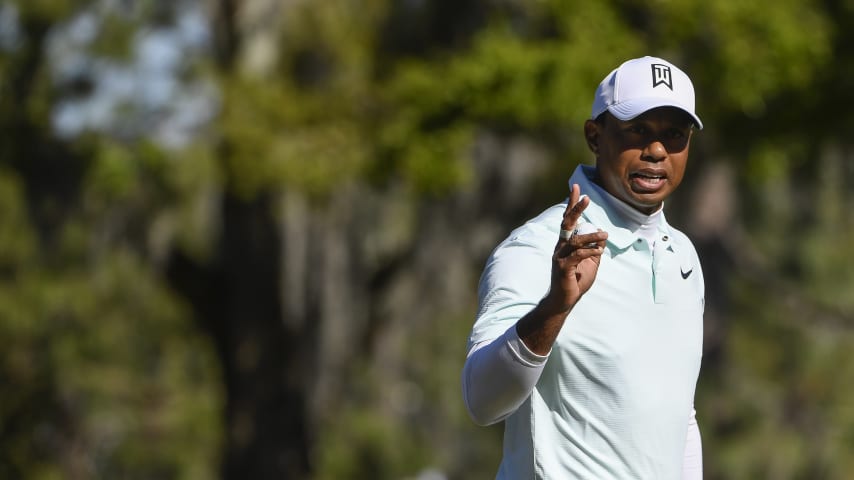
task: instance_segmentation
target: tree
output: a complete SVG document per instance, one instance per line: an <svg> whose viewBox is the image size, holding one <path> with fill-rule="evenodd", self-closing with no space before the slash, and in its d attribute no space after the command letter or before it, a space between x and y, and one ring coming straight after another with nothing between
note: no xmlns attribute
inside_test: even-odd
<svg viewBox="0 0 854 480"><path fill-rule="evenodd" d="M490 249L514 226L566 193L561 179L586 158L580 125L587 115L592 87L621 59L648 53L671 59L692 74L706 129L695 138L688 182L667 206L669 218L696 239L708 281L706 350L697 403L706 452L706 478L806 477L845 478L853 460L845 445L854 428L844 376L854 363L846 347L852 335L851 218L850 115L837 105L854 79L848 69L854 12L842 2L635 2L361 1L293 2L220 0L215 2L12 2L0 8L0 318L0 476L210 478L217 470L225 478L405 478L437 470L451 478L493 475L500 451L500 430L471 427L461 406L458 382L478 274ZM135 88L104 98L118 77Z"/></svg>

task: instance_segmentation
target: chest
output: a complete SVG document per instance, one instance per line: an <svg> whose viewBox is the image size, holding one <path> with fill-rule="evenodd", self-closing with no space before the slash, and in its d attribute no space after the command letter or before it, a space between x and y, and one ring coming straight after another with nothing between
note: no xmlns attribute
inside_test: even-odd
<svg viewBox="0 0 854 480"><path fill-rule="evenodd" d="M702 347L703 282L699 267L670 250L623 252L632 256L604 255L594 284L569 315L557 341L557 348L569 363L587 365L589 370L604 373L610 372L629 379L641 376L643 372L656 371L666 375L690 377L698 365Z"/></svg>

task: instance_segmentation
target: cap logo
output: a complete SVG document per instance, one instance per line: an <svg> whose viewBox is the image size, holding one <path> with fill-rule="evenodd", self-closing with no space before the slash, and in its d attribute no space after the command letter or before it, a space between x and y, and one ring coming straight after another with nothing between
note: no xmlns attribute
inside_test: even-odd
<svg viewBox="0 0 854 480"><path fill-rule="evenodd" d="M673 91L671 72L671 70L669 66L661 64L651 64L652 72L653 88L663 84Z"/></svg>

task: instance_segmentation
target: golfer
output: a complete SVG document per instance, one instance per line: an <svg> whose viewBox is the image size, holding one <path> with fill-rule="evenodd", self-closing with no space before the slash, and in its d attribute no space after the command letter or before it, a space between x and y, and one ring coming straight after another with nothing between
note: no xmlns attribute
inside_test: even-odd
<svg viewBox="0 0 854 480"><path fill-rule="evenodd" d="M693 83L683 71L662 58L646 57L626 61L604 78L594 93L591 118L584 123L585 140L595 159L594 166L579 165L569 179L569 197L513 231L489 256L479 284L479 309L470 335L462 379L463 398L471 417L482 426L504 421L503 455L496 478L511 480L533 479L636 480L702 479L701 440L692 405L701 361L705 281L692 241L666 221L662 205L681 183L688 163L690 140L703 125L696 113Z"/></svg>

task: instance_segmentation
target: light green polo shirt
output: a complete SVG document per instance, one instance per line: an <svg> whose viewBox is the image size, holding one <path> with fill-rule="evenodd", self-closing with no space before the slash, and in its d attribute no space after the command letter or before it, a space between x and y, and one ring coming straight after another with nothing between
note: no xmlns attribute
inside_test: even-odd
<svg viewBox="0 0 854 480"><path fill-rule="evenodd" d="M569 181L578 184L591 201L583 215L586 221L610 233L594 284L569 314L532 393L505 421L503 456L498 479L679 479L701 357L704 298L703 276L696 252L689 239L661 218L654 246L631 232L602 197L607 194L589 181L592 167L580 166ZM549 288L551 260L566 202L552 207L513 232L492 254L481 278L479 312L469 340L470 345L501 336L540 301Z"/></svg>

